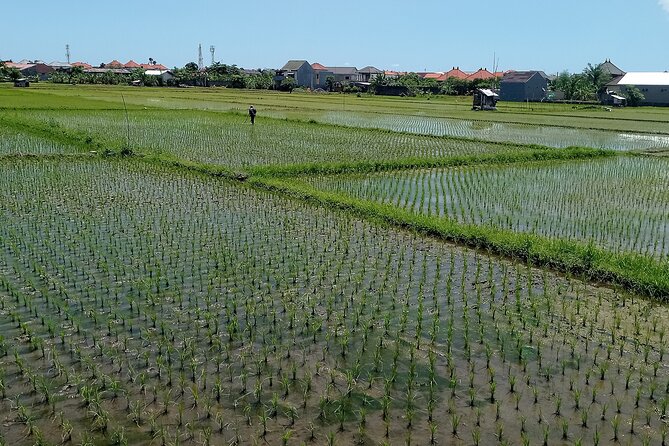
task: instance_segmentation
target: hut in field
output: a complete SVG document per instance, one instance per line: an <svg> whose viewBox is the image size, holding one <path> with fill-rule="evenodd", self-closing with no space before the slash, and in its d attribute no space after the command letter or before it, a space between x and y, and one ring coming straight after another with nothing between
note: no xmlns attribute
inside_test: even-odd
<svg viewBox="0 0 669 446"><path fill-rule="evenodd" d="M493 90L480 88L474 92L473 97L473 110L496 110L496 104L500 96L493 91Z"/></svg>
<svg viewBox="0 0 669 446"><path fill-rule="evenodd" d="M30 85L30 83L28 79L24 78L19 78L21 79L16 79L14 82L14 87L29 87Z"/></svg>

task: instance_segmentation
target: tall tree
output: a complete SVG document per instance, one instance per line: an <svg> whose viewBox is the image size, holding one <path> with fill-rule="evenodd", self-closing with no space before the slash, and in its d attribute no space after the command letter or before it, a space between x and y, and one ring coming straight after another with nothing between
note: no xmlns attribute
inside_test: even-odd
<svg viewBox="0 0 669 446"><path fill-rule="evenodd" d="M593 65L588 62L588 66L584 69L583 73L588 81L592 87L594 93L597 97L606 90L606 84L611 81L611 75L603 69L603 64Z"/></svg>

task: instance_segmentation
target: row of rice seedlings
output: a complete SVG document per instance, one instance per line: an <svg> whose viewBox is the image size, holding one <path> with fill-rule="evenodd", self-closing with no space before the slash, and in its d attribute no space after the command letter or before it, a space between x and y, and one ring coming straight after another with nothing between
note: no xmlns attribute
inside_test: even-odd
<svg viewBox="0 0 669 446"><path fill-rule="evenodd" d="M466 224L491 225L510 230L528 232L550 237L589 241L617 251L636 252L658 259L664 259L669 253L669 197L667 193L669 182L665 161L661 159L636 157L617 157L608 159L566 163L528 164L499 167L468 167L453 169L439 169L378 174L370 177L321 177L308 180L316 188L347 193L359 198L389 203L414 212L439 217L447 217Z"/></svg>
<svg viewBox="0 0 669 446"><path fill-rule="evenodd" d="M270 119L259 119L258 125L250 126L243 115L235 114L153 110L149 111L129 111L130 124L129 139L133 150L141 152L146 151L167 154L184 159L206 163L221 164L235 168L254 166L299 164L320 162L327 163L414 158L436 159L442 157L511 152L519 149L515 146L452 140L432 137L362 129L344 128L320 124ZM128 138L128 129L124 113L120 111L82 111L23 111L21 119L40 122L58 131L86 132L95 141L111 146L121 146Z"/></svg>
<svg viewBox="0 0 669 446"><path fill-rule="evenodd" d="M669 136L665 135L639 134L579 128L541 126L500 122L478 121L417 116L340 112L328 112L318 119L323 122L359 128L372 128L425 135L447 136L498 142L507 142L517 144L536 144L549 147L564 148L572 146L621 150L664 148L669 147Z"/></svg>
<svg viewBox="0 0 669 446"><path fill-rule="evenodd" d="M243 442L298 443L310 438L343 445L359 441L418 443L464 441L478 443L605 439L634 434L658 442L664 434L660 415L649 409L666 400L667 371L662 362L667 309L580 283L412 235L376 227L339 215L193 176L178 176L169 171L110 163L69 164L22 163L9 169L3 187L2 214L4 218L0 311L4 312L0 364L7 398L3 403L13 422L0 431L8 440L27 433L33 442L73 438L77 443L106 440L118 444L152 438L161 444Z"/></svg>
<svg viewBox="0 0 669 446"><path fill-rule="evenodd" d="M74 153L78 151L76 147L70 146L44 138L28 134L4 126L0 126L0 156L13 155L55 154Z"/></svg>

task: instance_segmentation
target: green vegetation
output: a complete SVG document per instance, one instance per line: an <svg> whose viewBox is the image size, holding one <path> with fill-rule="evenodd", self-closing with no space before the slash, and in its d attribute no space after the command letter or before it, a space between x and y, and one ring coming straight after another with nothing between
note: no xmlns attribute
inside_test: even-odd
<svg viewBox="0 0 669 446"><path fill-rule="evenodd" d="M580 162L532 163L486 167L469 166L464 168L393 172L385 174L344 177L330 176L313 178L306 181L317 189L334 192L342 192L358 198L391 204L416 213L437 218L445 217L467 225L487 225L519 232L527 232L554 238L562 238L591 242L617 252L631 251L661 260L669 258L669 173L667 161L636 157L615 157L607 159Z"/></svg>
<svg viewBox="0 0 669 446"><path fill-rule="evenodd" d="M666 258L666 160L592 148L480 141L483 130L462 137L421 135L434 129L471 126L471 117L459 101L379 100L362 96L342 107L341 97L223 90L156 90L41 86L22 91L0 87L0 374L0 444L397 444L601 444L615 442L662 444L665 440L669 382L665 343L669 325L669 273ZM605 120L598 110L590 112L561 108L527 111L517 108L505 113L480 115L509 125L520 119L519 138L531 142L532 124L558 121L578 134L585 122L662 134L666 111L646 109ZM259 120L252 129L240 111L259 103ZM380 130L369 124L386 119L405 128ZM121 92L128 106L131 147L126 147L128 127ZM328 115L346 122L326 123Z"/></svg>
<svg viewBox="0 0 669 446"><path fill-rule="evenodd" d="M395 132L356 128L346 128L315 123L262 118L262 125L250 127L246 114L153 110L129 110L130 143L134 152L149 154L161 154L191 161L225 166L236 169L249 169L256 166L283 166L310 163L344 163L385 162L412 159L431 160L435 163L451 157L458 157L525 152L536 149L546 152L548 148L483 142L477 140L414 135ZM126 144L127 128L125 113L121 110L53 111L41 110L12 113L0 118L17 126L35 127L42 131L71 136L72 140L90 140L116 151Z"/></svg>
<svg viewBox="0 0 669 446"><path fill-rule="evenodd" d="M518 258L533 264L552 268L599 282L605 282L625 287L663 301L669 300L669 266L666 261L656 262L647 257L632 253L615 253L589 244L561 239L552 239L533 234L518 233L490 225L475 225L418 214L390 205L355 198L335 193L323 192L294 180L257 179L254 183L271 190L280 191L294 197L353 212L362 217L395 225L513 258Z"/></svg>

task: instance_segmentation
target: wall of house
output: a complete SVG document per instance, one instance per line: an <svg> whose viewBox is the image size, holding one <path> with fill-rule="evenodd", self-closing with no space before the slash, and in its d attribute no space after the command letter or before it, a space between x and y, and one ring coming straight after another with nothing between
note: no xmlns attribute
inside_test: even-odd
<svg viewBox="0 0 669 446"><path fill-rule="evenodd" d="M502 81L500 84L500 100L504 101L517 102L525 101L525 84L518 82L506 82Z"/></svg>
<svg viewBox="0 0 669 446"><path fill-rule="evenodd" d="M539 75L535 75L523 83L519 82L506 82L502 81L500 85L500 100L505 101L519 102L526 101L541 101L545 96L546 92L548 89L548 83L546 79Z"/></svg>
<svg viewBox="0 0 669 446"><path fill-rule="evenodd" d="M328 76L335 76L331 71L313 70L313 89L320 88L326 90L328 89L327 83L326 81Z"/></svg>
<svg viewBox="0 0 669 446"><path fill-rule="evenodd" d="M306 88L313 88L313 69L308 63L304 63L296 72L296 81L298 86Z"/></svg>
<svg viewBox="0 0 669 446"><path fill-rule="evenodd" d="M340 83L344 84L352 82L359 82L363 81L363 76L358 73L349 73L345 74L335 74L335 80Z"/></svg>
<svg viewBox="0 0 669 446"><path fill-rule="evenodd" d="M643 105L665 106L669 106L669 85L664 85L660 86L655 85L651 86L637 86L645 98L642 102Z"/></svg>

